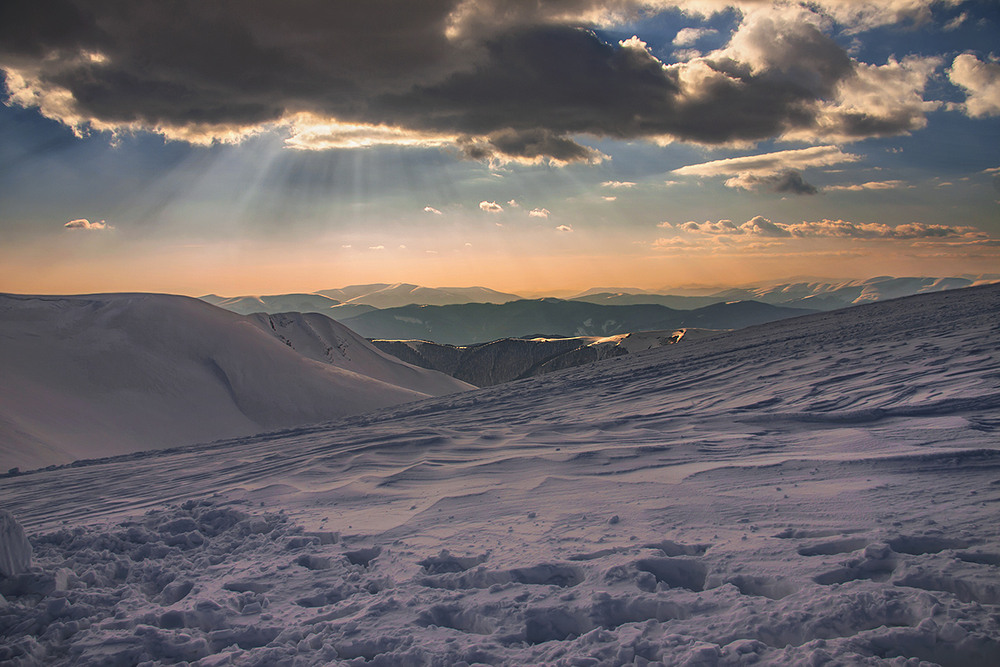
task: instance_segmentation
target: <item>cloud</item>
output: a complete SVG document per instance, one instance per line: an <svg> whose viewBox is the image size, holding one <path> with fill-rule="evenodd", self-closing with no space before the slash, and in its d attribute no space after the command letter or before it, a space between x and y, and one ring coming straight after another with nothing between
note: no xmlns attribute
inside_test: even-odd
<svg viewBox="0 0 1000 667"><path fill-rule="evenodd" d="M684 239L677 237L673 237L671 238L659 238L653 241L652 245L655 249L666 250L681 248L691 248L694 244Z"/></svg>
<svg viewBox="0 0 1000 667"><path fill-rule="evenodd" d="M442 211L430 206L425 206L423 209L424 212L429 213L436 215L443 215Z"/></svg>
<svg viewBox="0 0 1000 667"><path fill-rule="evenodd" d="M704 37L718 34L717 30L706 28L682 28L676 35L673 41L673 45L681 47L691 46Z"/></svg>
<svg viewBox="0 0 1000 667"><path fill-rule="evenodd" d="M489 213L503 213L503 207L494 201L487 201L483 200L485 201L480 202L479 207L482 210Z"/></svg>
<svg viewBox="0 0 1000 667"><path fill-rule="evenodd" d="M962 107L970 117L980 117L1000 115L1000 63L980 61L974 54L966 53L956 57L947 72L949 80L966 91L967 97Z"/></svg>
<svg viewBox="0 0 1000 667"><path fill-rule="evenodd" d="M838 82L832 95L815 104L812 122L797 128L791 128L783 134L783 139L813 142L854 141L868 137L881 137L908 134L925 127L927 123L926 114L940 107L942 103L923 99L926 85L942 62L941 58L908 56L900 61L890 57L885 65L856 63L849 74Z"/></svg>
<svg viewBox="0 0 1000 667"><path fill-rule="evenodd" d="M385 249L385 245L377 245L375 246L369 246L368 250L376 251L380 251Z"/></svg>
<svg viewBox="0 0 1000 667"><path fill-rule="evenodd" d="M636 182L622 181L606 181L601 184L604 188L605 187L616 189L627 189L632 188L636 186Z"/></svg>
<svg viewBox="0 0 1000 667"><path fill-rule="evenodd" d="M299 113L287 119L287 124L289 135L285 140L285 146L298 150L320 150L370 148L376 146L389 145L419 147L438 147L454 144L458 138L455 134L410 130L405 128L359 123L342 123L332 119L325 119L311 113Z"/></svg>
<svg viewBox="0 0 1000 667"><path fill-rule="evenodd" d="M603 201L612 202L617 200L617 196L602 196Z"/></svg>
<svg viewBox="0 0 1000 667"><path fill-rule="evenodd" d="M8 0L0 27L0 64L12 104L33 108L77 131L150 132L190 143L237 142L262 132L283 131L290 149L361 149L373 146L456 147L462 156L486 161L560 164L602 162L607 156L581 142L580 137L741 145L776 138L864 137L903 133L922 127L931 104L922 99L924 85L935 67L933 59L912 58L875 65L856 60L830 36L837 29L855 30L930 17L931 0L889 0L875 4L822 0L807 5L711 0L563 0L545 3L502 0L428 0L424 2L335 2L311 0L283 3L262 0L94 2L90 0ZM692 17L709 15L739 5L738 25L724 48L677 63L662 63L639 36L610 44L593 28L619 26L673 7ZM683 43L708 35L704 28L684 28L677 37ZM964 81L962 59L952 75ZM970 96L969 113L980 103Z"/></svg>
<svg viewBox="0 0 1000 667"><path fill-rule="evenodd" d="M886 181L873 181L857 184L833 186L826 186L823 190L830 191L856 191L896 189L910 187L904 181L898 180L890 180Z"/></svg>
<svg viewBox="0 0 1000 667"><path fill-rule="evenodd" d="M728 236L755 236L785 238L791 237L803 238L885 239L910 240L914 239L953 238L976 239L985 235L975 227L917 223L902 224L893 226L879 223L857 223L841 220L824 220L812 222L805 221L792 224L776 223L762 216L755 217L738 226L730 220L708 221L704 223L688 222L678 227L688 233Z"/></svg>
<svg viewBox="0 0 1000 667"><path fill-rule="evenodd" d="M792 170L787 170L777 174L767 175L755 175L751 173L742 173L724 181L727 187L743 189L752 191L766 188L775 192L780 193L807 195L815 194L819 191L815 186L805 181L799 172Z"/></svg>
<svg viewBox="0 0 1000 667"><path fill-rule="evenodd" d="M816 194L817 188L804 180L798 169L828 166L860 160L860 156L844 152L836 146L818 146L809 148L781 151L764 154L724 159L682 167L673 171L673 174L704 177L731 176L724 182L727 187L749 190L769 189L776 192L794 194Z"/></svg>
<svg viewBox="0 0 1000 667"><path fill-rule="evenodd" d="M534 208L529 212L529 216L531 217L548 218L550 214L550 210L543 208Z"/></svg>
<svg viewBox="0 0 1000 667"><path fill-rule="evenodd" d="M699 223L691 221L679 225L678 228L691 233L710 234L738 234L742 233L738 225L734 224L731 220L725 219L716 222L707 221L703 223Z"/></svg>
<svg viewBox="0 0 1000 667"><path fill-rule="evenodd" d="M103 220L92 222L86 219L75 219L64 224L64 227L70 229L76 229L92 231L98 231L113 230L114 227L106 224L105 220Z"/></svg>
<svg viewBox="0 0 1000 667"><path fill-rule="evenodd" d="M560 225L555 228L557 232L572 232L574 231L571 226L567 225Z"/></svg>
<svg viewBox="0 0 1000 667"><path fill-rule="evenodd" d="M707 177L746 174L758 176L772 176L791 169L828 166L860 160L860 156L844 152L836 146L827 145L807 148L781 151L763 154L716 160L682 167L673 171L674 174Z"/></svg>

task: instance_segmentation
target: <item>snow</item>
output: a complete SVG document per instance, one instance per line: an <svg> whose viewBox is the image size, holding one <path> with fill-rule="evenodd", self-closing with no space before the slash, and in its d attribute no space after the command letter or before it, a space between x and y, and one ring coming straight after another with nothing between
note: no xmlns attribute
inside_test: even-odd
<svg viewBox="0 0 1000 667"><path fill-rule="evenodd" d="M435 372L413 367L386 356L341 326L319 315L275 319L244 317L191 298L150 293L61 297L0 295L0 469L34 467L251 434L305 424L471 388L466 384ZM337 352L325 359L308 358L321 343L337 346ZM283 332L310 353L302 355L280 337ZM264 321L284 323L270 328Z"/></svg>
<svg viewBox="0 0 1000 667"><path fill-rule="evenodd" d="M0 577L12 577L30 568L32 550L23 528L8 511L0 509Z"/></svg>
<svg viewBox="0 0 1000 667"><path fill-rule="evenodd" d="M417 402L285 432L97 461L0 479L0 502L26 527L34 552L29 571L0 580L1 660L16 665L187 663L202 665L746 665L983 665L1000 663L1000 438L1000 288L984 287L883 302L692 340L510 384Z"/></svg>

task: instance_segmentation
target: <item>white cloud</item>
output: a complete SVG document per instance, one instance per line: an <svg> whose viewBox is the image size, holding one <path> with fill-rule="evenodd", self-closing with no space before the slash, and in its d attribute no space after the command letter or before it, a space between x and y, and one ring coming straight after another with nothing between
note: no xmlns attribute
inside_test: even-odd
<svg viewBox="0 0 1000 667"><path fill-rule="evenodd" d="M503 207L494 201L487 201L483 200L485 201L480 202L479 207L482 210L489 213L503 213Z"/></svg>
<svg viewBox="0 0 1000 667"><path fill-rule="evenodd" d="M738 234L742 233L738 225L727 219L723 219L716 222L707 221L703 223L698 223L693 221L689 221L678 226L682 230L693 233L708 234Z"/></svg>
<svg viewBox="0 0 1000 667"><path fill-rule="evenodd" d="M730 220L708 221L704 223L688 222L679 227L689 233L725 236L747 236L807 238L886 239L905 240L939 238L954 238L977 239L986 235L975 227L917 223L907 223L893 226L879 223L857 223L841 220L823 220L812 222L806 221L792 224L776 223L762 216L755 217L738 226Z"/></svg>
<svg viewBox="0 0 1000 667"><path fill-rule="evenodd" d="M830 191L855 191L878 190L887 190L913 187L906 184L906 182L899 180L889 180L885 181L871 181L859 184L828 186L823 189Z"/></svg>
<svg viewBox="0 0 1000 667"><path fill-rule="evenodd" d="M603 201L613 202L617 200L617 196L602 196Z"/></svg>
<svg viewBox="0 0 1000 667"><path fill-rule="evenodd" d="M377 245L375 246L369 246L369 250L378 251L384 250L386 246L382 245Z"/></svg>
<svg viewBox="0 0 1000 667"><path fill-rule="evenodd" d="M659 228L670 229L674 227L674 225L669 222L665 221L664 221L657 224L658 229Z"/></svg>
<svg viewBox="0 0 1000 667"><path fill-rule="evenodd" d="M433 207L429 206L425 206L423 209L424 212L433 214L438 215L442 215L441 211Z"/></svg>
<svg viewBox="0 0 1000 667"><path fill-rule="evenodd" d="M109 225L103 220L92 222L86 219L75 219L64 224L64 227L70 229L77 229L91 231L101 231L112 230L115 228Z"/></svg>
<svg viewBox="0 0 1000 667"><path fill-rule="evenodd" d="M529 212L529 216L531 217L548 218L550 214L550 210L543 208L534 208Z"/></svg>
<svg viewBox="0 0 1000 667"><path fill-rule="evenodd" d="M969 16L968 12L963 12L944 25L943 29L946 31L951 31L956 29L968 20Z"/></svg>
<svg viewBox="0 0 1000 667"><path fill-rule="evenodd" d="M965 89L967 98L962 108L971 117L979 117L1000 115L1000 63L980 61L975 55L965 53L956 57L947 72L949 79L952 83Z"/></svg>
<svg viewBox="0 0 1000 667"><path fill-rule="evenodd" d="M636 186L636 182L620 181L607 181L602 183L602 186L611 188L620 189L626 189L631 188Z"/></svg>
<svg viewBox="0 0 1000 667"><path fill-rule="evenodd" d="M557 232L573 232L573 230L571 226L567 225L560 225L555 228Z"/></svg>
<svg viewBox="0 0 1000 667"><path fill-rule="evenodd" d="M817 104L815 120L806 128L786 131L782 137L787 140L816 141L850 141L866 137L905 134L925 127L927 123L926 114L940 107L941 102L924 100L923 95L926 85L942 62L941 58L908 56L899 61L890 57L885 65L875 65L857 62L850 74L839 81L831 99Z"/></svg>
<svg viewBox="0 0 1000 667"><path fill-rule="evenodd" d="M520 205L515 199L512 199L507 202L509 206L513 208L517 208L521 206Z"/></svg>
<svg viewBox="0 0 1000 667"><path fill-rule="evenodd" d="M708 28L684 28L677 33L673 41L673 46L691 46L704 37L711 35L717 35L719 31Z"/></svg>
<svg viewBox="0 0 1000 667"><path fill-rule="evenodd" d="M341 122L334 118L325 118L309 113L300 113L292 116L284 121L290 132L284 143L287 147L299 150L353 149L387 145L415 147L438 147L455 144L458 135L451 134L427 132L392 126Z"/></svg>
<svg viewBox="0 0 1000 667"><path fill-rule="evenodd" d="M807 148L781 151L757 155L723 159L681 167L671 172L677 174L704 177L749 175L760 176L770 176L779 174L788 170L827 166L860 160L860 156L844 152L837 146L827 145Z"/></svg>

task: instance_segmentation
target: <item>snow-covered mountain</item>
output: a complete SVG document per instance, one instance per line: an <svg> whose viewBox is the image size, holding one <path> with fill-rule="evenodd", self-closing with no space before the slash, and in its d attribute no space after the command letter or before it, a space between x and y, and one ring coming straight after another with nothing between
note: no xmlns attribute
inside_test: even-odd
<svg viewBox="0 0 1000 667"><path fill-rule="evenodd" d="M708 294L684 295L667 290L657 293L653 291L627 288L592 288L571 299L606 305L658 304L677 309L696 309L715 303L743 300L818 310L832 310L858 304L924 293L941 291L997 282L1000 278L995 276L935 277L901 277L881 276L864 280L836 281L789 282L715 290Z"/></svg>
<svg viewBox="0 0 1000 667"><path fill-rule="evenodd" d="M489 386L546 373L679 342L699 339L720 332L701 329L633 332L605 337L592 336L564 338L507 338L476 345L464 346L445 345L419 340L371 340L375 347L416 366L440 371L480 387Z"/></svg>
<svg viewBox="0 0 1000 667"><path fill-rule="evenodd" d="M382 309L412 305L445 305L471 303L493 303L500 304L519 299L518 295L500 292L484 287L453 287L431 288L405 283L358 285L335 289L322 290L316 293L342 301L346 304L363 304Z"/></svg>
<svg viewBox="0 0 1000 667"><path fill-rule="evenodd" d="M902 297L916 294L958 289L975 285L997 282L997 276L963 277L902 277L881 276L863 280L836 282L807 282L772 284L759 287L736 288L719 292L712 296L726 300L743 299L755 300L773 304L830 310L852 305Z"/></svg>
<svg viewBox="0 0 1000 667"><path fill-rule="evenodd" d="M0 516L1 543L19 572L0 578L0 660L14 664L79 665L199 662L203 665L749 665L1000 665L1000 521L1000 325L1000 286L934 293L776 322L685 344L666 346L547 375L275 434L95 462L0 479L1 504L25 527L32 550L29 570L17 523Z"/></svg>
<svg viewBox="0 0 1000 667"><path fill-rule="evenodd" d="M372 348L367 342L326 317L260 318L250 319L187 297L146 294L59 296L0 295L0 469L25 468L237 436L319 421L469 388L448 376L409 366ZM332 351L318 362L317 347L328 346Z"/></svg>
<svg viewBox="0 0 1000 667"><path fill-rule="evenodd" d="M258 313L276 314L289 312L312 313L322 313L335 320L340 320L359 315L375 309L371 306L360 304L346 304L325 295L314 293L304 293L302 294L290 294L255 296L224 297L212 294L198 297L202 300L222 308L244 315Z"/></svg>

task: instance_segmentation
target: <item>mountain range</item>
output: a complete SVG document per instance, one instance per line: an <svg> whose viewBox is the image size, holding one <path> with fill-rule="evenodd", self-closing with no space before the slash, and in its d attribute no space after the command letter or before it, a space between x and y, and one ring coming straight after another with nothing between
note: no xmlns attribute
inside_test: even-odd
<svg viewBox="0 0 1000 667"><path fill-rule="evenodd" d="M555 299L513 301L503 304L472 303L441 306L409 306L374 311L342 321L346 326L367 338L407 340L418 339L453 345L469 345L507 338L538 337L608 336L632 332L672 330L687 327L714 329L733 329L803 315L814 311L753 302L717 303L697 309L684 311L653 304L613 306Z"/></svg>
<svg viewBox="0 0 1000 667"><path fill-rule="evenodd" d="M717 333L713 330L693 329L681 329L674 331L647 331L603 337L535 338L507 338L480 344L465 346L444 345L421 340L371 340L373 346L413 365L442 372L480 387L490 386L650 349L685 341L698 340Z"/></svg>
<svg viewBox="0 0 1000 667"><path fill-rule="evenodd" d="M441 305L468 303L502 303L522 298L517 295L499 292L482 287L431 288L405 283L378 283L363 285L354 285L342 288L322 290L312 293L300 293L253 296L225 297L213 294L198 297L214 305L242 314L258 313L317 312L338 320L353 317L375 309L390 308L412 304Z"/></svg>

